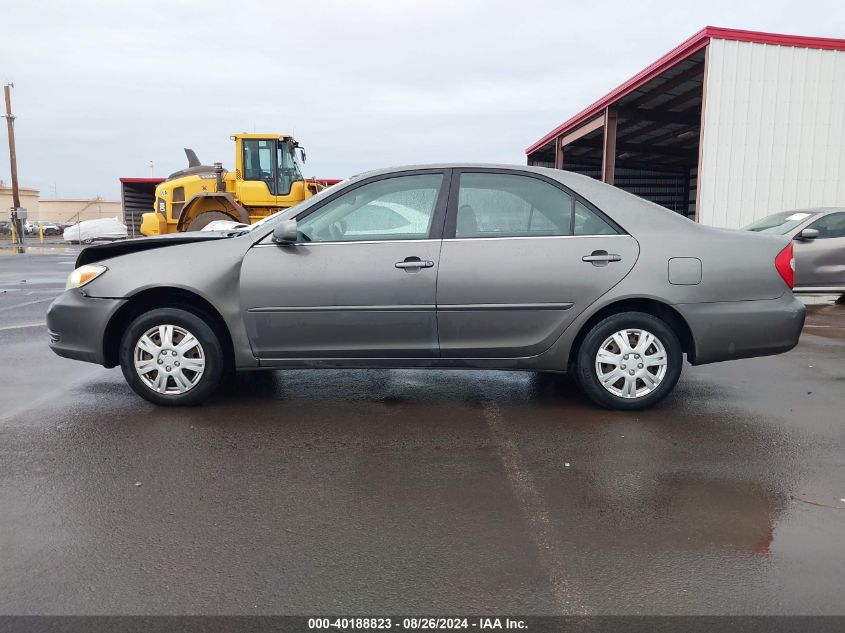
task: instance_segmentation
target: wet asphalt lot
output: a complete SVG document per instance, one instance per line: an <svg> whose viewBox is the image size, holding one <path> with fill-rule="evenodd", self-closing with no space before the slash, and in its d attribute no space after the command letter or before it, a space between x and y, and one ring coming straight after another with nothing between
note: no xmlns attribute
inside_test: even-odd
<svg viewBox="0 0 845 633"><path fill-rule="evenodd" d="M159 409L134 396L116 370L59 359L48 350L43 320L50 299L61 291L76 254L60 246L37 254L0 254L0 614L387 614L394 613L605 614L845 614L845 307L814 306L799 347L783 356L685 369L674 395L654 410L635 413L603 412L584 400L566 377L507 372L387 371L298 371L247 374L208 405L191 409Z"/></svg>

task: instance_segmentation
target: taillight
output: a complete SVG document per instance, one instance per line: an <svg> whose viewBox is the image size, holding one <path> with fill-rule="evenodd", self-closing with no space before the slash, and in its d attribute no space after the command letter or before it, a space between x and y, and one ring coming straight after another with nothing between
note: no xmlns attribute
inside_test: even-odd
<svg viewBox="0 0 845 633"><path fill-rule="evenodd" d="M795 264L793 252L793 244L791 241L776 257L774 261L775 267L778 272L790 289L794 289L794 280Z"/></svg>

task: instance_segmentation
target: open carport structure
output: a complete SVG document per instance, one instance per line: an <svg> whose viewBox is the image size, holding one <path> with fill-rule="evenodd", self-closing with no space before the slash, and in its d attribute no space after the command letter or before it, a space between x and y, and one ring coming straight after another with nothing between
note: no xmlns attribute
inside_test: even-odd
<svg viewBox="0 0 845 633"><path fill-rule="evenodd" d="M737 228L775 211L801 207L845 205L845 39L805 37L706 27L614 90L526 148L528 164L569 170L599 178L703 223Z"/></svg>
<svg viewBox="0 0 845 633"><path fill-rule="evenodd" d="M141 237L140 228L143 214L154 210L155 202L155 191L157 186L166 179L157 177L120 177L121 197L123 208L124 221L131 237Z"/></svg>

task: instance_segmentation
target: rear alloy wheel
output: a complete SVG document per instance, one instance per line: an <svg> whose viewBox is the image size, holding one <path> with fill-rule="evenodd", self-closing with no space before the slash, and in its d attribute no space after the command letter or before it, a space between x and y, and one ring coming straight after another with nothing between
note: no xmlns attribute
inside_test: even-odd
<svg viewBox="0 0 845 633"><path fill-rule="evenodd" d="M161 405L191 405L200 403L209 397L217 387L223 372L224 358L218 337L205 321L197 315L181 309L164 308L151 311L136 318L128 328L122 340L120 352L121 367L126 380L139 395L153 403Z"/></svg>
<svg viewBox="0 0 845 633"><path fill-rule="evenodd" d="M613 315L596 324L586 335L578 354L576 375L579 384L588 397L605 408L628 410L644 408L661 400L672 391L680 375L683 357L679 341L670 327L660 319L647 313L630 312Z"/></svg>

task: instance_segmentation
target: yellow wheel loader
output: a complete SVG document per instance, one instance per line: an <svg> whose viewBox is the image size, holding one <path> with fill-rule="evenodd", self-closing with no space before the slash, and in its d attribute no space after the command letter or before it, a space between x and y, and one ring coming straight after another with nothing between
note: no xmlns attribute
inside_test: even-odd
<svg viewBox="0 0 845 633"><path fill-rule="evenodd" d="M298 149L304 162L305 155L298 142L289 135L279 134L236 134L231 137L235 143L235 169L227 172L219 162L212 166L202 165L193 150L185 149L189 166L172 174L156 187L153 212L143 213L140 232L148 236L201 229L214 220L229 220L249 224L308 198L335 181L304 180L297 157Z"/></svg>

